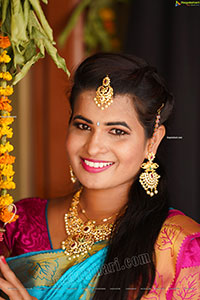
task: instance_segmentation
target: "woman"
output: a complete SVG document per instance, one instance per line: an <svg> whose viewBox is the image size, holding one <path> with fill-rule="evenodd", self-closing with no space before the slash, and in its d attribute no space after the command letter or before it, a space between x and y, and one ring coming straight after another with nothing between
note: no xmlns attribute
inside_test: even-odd
<svg viewBox="0 0 200 300"><path fill-rule="evenodd" d="M76 194L50 201L39 199L26 199L17 203L19 218L16 222L7 226L7 233L1 248L5 255L15 256L7 259L10 266L27 289L27 293L10 270L3 257L0 261L0 266L4 279L0 279L0 288L12 299L32 299L29 294L39 299L176 299L199 299L200 295L200 225L179 211L169 208L165 174L158 157L157 150L165 134L165 122L173 109L173 98L155 69L142 60L134 56L115 54L96 54L85 60L76 71L70 98L71 114L66 144L67 152L69 157L72 182L78 181L81 187Z"/></svg>

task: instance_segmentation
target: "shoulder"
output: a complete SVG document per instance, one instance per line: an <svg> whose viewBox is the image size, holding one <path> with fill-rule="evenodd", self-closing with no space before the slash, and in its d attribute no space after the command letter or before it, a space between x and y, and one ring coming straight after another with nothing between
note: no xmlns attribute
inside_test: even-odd
<svg viewBox="0 0 200 300"><path fill-rule="evenodd" d="M41 244L41 239L45 238L47 241L48 233L47 235L46 216L46 210L47 200L39 198L27 198L19 201L15 203L17 210L18 219L16 221L6 225L6 231L4 235L4 243L11 253L12 251L12 255L18 255L25 252L31 251L36 242L30 242L34 240L37 234L37 239Z"/></svg>
<svg viewBox="0 0 200 300"><path fill-rule="evenodd" d="M37 224L44 223L46 210L47 203L47 199L35 198L26 198L21 200L20 200L15 203L17 209L17 213L18 217L17 221L7 225L6 227L9 228L18 227L18 228L25 225L27 223L25 222Z"/></svg>
<svg viewBox="0 0 200 300"><path fill-rule="evenodd" d="M200 224L182 212L178 210L172 209L170 209L168 216L162 226L161 231L164 229L169 228L176 230L176 232L182 235L182 236L195 235L200 236Z"/></svg>
<svg viewBox="0 0 200 300"><path fill-rule="evenodd" d="M47 199L43 199L38 197L36 198L25 198L20 200L16 202L15 203L15 204L17 208L17 212L20 213L20 212L25 210L28 211L33 209L34 210L39 210L37 209L45 207L47 203Z"/></svg>
<svg viewBox="0 0 200 300"><path fill-rule="evenodd" d="M156 242L155 249L158 255L164 256L164 255L170 259L175 259L175 261L180 260L183 255L188 256L186 255L191 255L192 251L196 254L197 250L200 254L200 224L199 224L191 218L185 215L181 212L177 210L170 210L169 214L164 223L161 229Z"/></svg>

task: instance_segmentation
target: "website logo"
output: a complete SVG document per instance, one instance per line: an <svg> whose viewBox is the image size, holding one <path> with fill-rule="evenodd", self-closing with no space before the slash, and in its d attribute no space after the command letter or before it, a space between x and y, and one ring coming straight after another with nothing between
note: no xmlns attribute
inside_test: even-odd
<svg viewBox="0 0 200 300"><path fill-rule="evenodd" d="M176 1L175 3L175 7L182 6L180 5L191 6L200 6L200 1Z"/></svg>

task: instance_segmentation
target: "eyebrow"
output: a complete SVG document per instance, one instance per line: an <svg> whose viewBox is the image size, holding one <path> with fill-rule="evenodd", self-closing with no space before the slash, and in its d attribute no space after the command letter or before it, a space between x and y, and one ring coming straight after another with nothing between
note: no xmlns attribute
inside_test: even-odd
<svg viewBox="0 0 200 300"><path fill-rule="evenodd" d="M105 125L110 126L120 125L125 127L129 129L130 131L131 129L126 122L122 121L118 121L116 122L111 122L105 123Z"/></svg>
<svg viewBox="0 0 200 300"><path fill-rule="evenodd" d="M86 118L81 115L78 115L74 117L73 120L73 121L77 119L80 119L90 124L92 124L94 123L90 120Z"/></svg>
<svg viewBox="0 0 200 300"><path fill-rule="evenodd" d="M117 121L115 122L110 122L104 123L104 125L109 126L114 126L118 125L123 126L129 129L130 131L131 129L126 122L122 121ZM86 118L81 115L76 115L73 119L73 120L80 119L88 123L88 124L92 124L94 123L90 120Z"/></svg>

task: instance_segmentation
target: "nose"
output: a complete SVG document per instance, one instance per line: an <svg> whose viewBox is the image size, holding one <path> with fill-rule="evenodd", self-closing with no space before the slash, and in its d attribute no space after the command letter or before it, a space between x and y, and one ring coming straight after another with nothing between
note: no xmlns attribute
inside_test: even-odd
<svg viewBox="0 0 200 300"><path fill-rule="evenodd" d="M105 140L105 136L104 138L101 133L96 131L97 132L91 132L90 136L88 138L85 147L86 145L86 150L88 155L92 157L97 157L98 154L103 154L107 152L107 148Z"/></svg>

